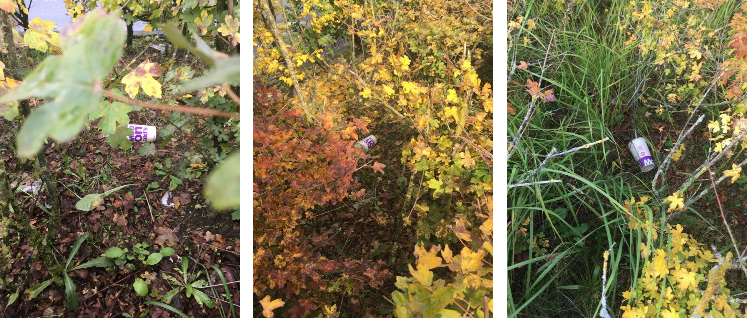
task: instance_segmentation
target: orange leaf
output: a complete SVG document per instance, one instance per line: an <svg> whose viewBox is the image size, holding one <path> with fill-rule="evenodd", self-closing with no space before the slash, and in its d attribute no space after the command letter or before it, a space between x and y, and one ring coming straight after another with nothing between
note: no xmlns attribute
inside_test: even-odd
<svg viewBox="0 0 747 318"><path fill-rule="evenodd" d="M523 70L527 70L528 65L527 64L525 61L520 61L520 63L518 67Z"/></svg>
<svg viewBox="0 0 747 318"><path fill-rule="evenodd" d="M383 169L386 165L383 164L378 162L374 162L373 166L372 167L375 172L380 172L381 174L385 174L383 170Z"/></svg>
<svg viewBox="0 0 747 318"><path fill-rule="evenodd" d="M510 102L507 106L507 111L509 115L516 115L516 111L510 104Z"/></svg>

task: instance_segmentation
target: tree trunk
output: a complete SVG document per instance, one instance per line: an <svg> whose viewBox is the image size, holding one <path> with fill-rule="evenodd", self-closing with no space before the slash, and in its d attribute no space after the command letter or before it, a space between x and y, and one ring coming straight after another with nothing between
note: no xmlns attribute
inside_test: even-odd
<svg viewBox="0 0 747 318"><path fill-rule="evenodd" d="M134 32L133 26L134 22L128 22L127 25L127 35L126 46L129 50L130 49L132 48Z"/></svg>
<svg viewBox="0 0 747 318"><path fill-rule="evenodd" d="M223 52L225 53L229 51L227 43L223 39L222 35L217 35L214 40L214 47L216 51ZM233 0L217 0L216 3L217 12L228 12L228 2ZM217 21L218 25L226 21Z"/></svg>

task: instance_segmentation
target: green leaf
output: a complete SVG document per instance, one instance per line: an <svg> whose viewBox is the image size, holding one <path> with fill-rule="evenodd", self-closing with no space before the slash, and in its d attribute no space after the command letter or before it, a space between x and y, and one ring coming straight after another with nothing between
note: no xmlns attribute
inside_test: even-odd
<svg viewBox="0 0 747 318"><path fill-rule="evenodd" d="M232 301L233 298L228 286L227 282L222 272L217 266L213 265L210 267L216 272L220 279L224 288L225 294L227 297L225 298L232 302L231 303L230 305L233 316L236 316L234 308Z"/></svg>
<svg viewBox="0 0 747 318"><path fill-rule="evenodd" d="M148 294L148 287L144 280L140 278L136 278L133 284L134 289L139 296L144 297Z"/></svg>
<svg viewBox="0 0 747 318"><path fill-rule="evenodd" d="M211 298L210 298L203 292L196 288L192 290L195 299L201 306L203 303L209 308L213 308L214 304Z"/></svg>
<svg viewBox="0 0 747 318"><path fill-rule="evenodd" d="M106 257L113 258L118 258L124 255L124 250L120 248L115 246L108 249L105 252Z"/></svg>
<svg viewBox="0 0 747 318"><path fill-rule="evenodd" d="M240 220L240 210L235 210L231 215L231 219L235 221Z"/></svg>
<svg viewBox="0 0 747 318"><path fill-rule="evenodd" d="M107 143L111 146L117 148L117 147L124 150L130 149L132 146L132 141L129 140L129 136L133 135L133 130L127 126L121 126L116 129L114 134L107 136Z"/></svg>
<svg viewBox="0 0 747 318"><path fill-rule="evenodd" d="M29 294L29 300L32 300L47 288L53 281L53 279L49 279L41 283L26 290L25 293Z"/></svg>
<svg viewBox="0 0 747 318"><path fill-rule="evenodd" d="M18 108L18 101L14 101L4 105L0 105L0 115L2 115L6 120L11 121L17 117L19 113Z"/></svg>
<svg viewBox="0 0 747 318"><path fill-rule="evenodd" d="M70 267L70 263L71 264L74 257L77 253L82 243L87 239L89 235L88 233L85 233L77 239L73 246L71 251L67 262L65 266L65 267L66 272Z"/></svg>
<svg viewBox="0 0 747 318"><path fill-rule="evenodd" d="M407 307L398 305L395 310L395 317L400 318L406 318L413 317L412 313L410 311Z"/></svg>
<svg viewBox="0 0 747 318"><path fill-rule="evenodd" d="M427 183L430 189L438 189L442 187L443 182L434 178L435 179L430 179Z"/></svg>
<svg viewBox="0 0 747 318"><path fill-rule="evenodd" d="M103 203L103 196L100 194L88 194L77 202L75 207L79 210L84 211L91 211L96 207Z"/></svg>
<svg viewBox="0 0 747 318"><path fill-rule="evenodd" d="M154 265L158 263L162 260L163 256L161 253L153 253L149 255L147 262L148 265Z"/></svg>
<svg viewBox="0 0 747 318"><path fill-rule="evenodd" d="M217 61L215 66L206 72L206 74L200 77L187 82L182 87L178 89L177 94L182 94L206 87L216 86L222 84L233 84L238 83L240 76L240 64L239 55L237 55L226 59Z"/></svg>
<svg viewBox="0 0 747 318"><path fill-rule="evenodd" d="M132 111L132 107L126 104L116 101L112 102L102 101L97 109L91 112L88 119L92 121L98 118L101 118L98 125L99 128L105 136L113 134L116 132L117 127L122 126L127 126L129 122L128 112Z"/></svg>
<svg viewBox="0 0 747 318"><path fill-rule="evenodd" d="M165 303L170 304L174 296L175 296L181 291L182 287L178 287L174 289L173 289L165 294L162 299Z"/></svg>
<svg viewBox="0 0 747 318"><path fill-rule="evenodd" d="M9 296L8 302L5 307L5 309L6 309L16 301L19 295L20 291L21 290L17 290L17 291Z"/></svg>
<svg viewBox="0 0 747 318"><path fill-rule="evenodd" d="M149 305L155 305L168 310L179 315L181 317L185 318L189 318L189 316L188 316L181 311L169 305L160 302L152 301L147 301L142 304Z"/></svg>
<svg viewBox="0 0 747 318"><path fill-rule="evenodd" d="M175 252L175 250L173 248L169 247L165 247L161 249L160 254L164 257L168 257L174 254Z"/></svg>
<svg viewBox="0 0 747 318"><path fill-rule="evenodd" d="M74 283L69 275L65 271L64 276L65 291L67 308L73 310L77 310L79 305L78 296Z"/></svg>
<svg viewBox="0 0 747 318"><path fill-rule="evenodd" d="M31 158L40 150L48 136L61 143L68 141L81 131L88 118L88 113L95 111L99 106L103 92L101 86L103 80L108 78L111 71L121 53L125 37L125 30L120 26L121 21L116 14L107 14L100 10L96 10L87 14L65 33L61 41L62 55L50 55L32 72L27 76L19 87L0 98L0 104L35 97L50 99L47 103L40 106L28 116L17 136L17 152L20 157Z"/></svg>
<svg viewBox="0 0 747 318"><path fill-rule="evenodd" d="M171 181L170 180L169 190L172 191L177 188L177 187L183 183L181 179L175 176L171 175L170 177Z"/></svg>
<svg viewBox="0 0 747 318"><path fill-rule="evenodd" d="M114 192L126 187L133 185L131 184L127 184L107 191L101 194L95 194L97 193L87 195L76 203L76 209L83 211L91 211L96 207L103 203L103 199L107 196Z"/></svg>
<svg viewBox="0 0 747 318"><path fill-rule="evenodd" d="M109 258L106 256L102 256L97 258L79 265L71 269L71 271L75 270L88 268L92 267L96 267L107 268L112 267L114 264L111 258Z"/></svg>
<svg viewBox="0 0 747 318"><path fill-rule="evenodd" d="M196 48L190 44L189 40L185 38L180 29L175 22L158 25L163 31L166 36L176 47L186 49L199 57L203 60L210 66L214 66L215 64L214 55L226 55L218 52L217 52L208 47L205 49L199 43L200 40L199 36L195 36L196 43L198 41L198 46L203 48L203 49Z"/></svg>
<svg viewBox="0 0 747 318"><path fill-rule="evenodd" d="M193 293L194 289L191 285L187 285L185 286L186 288L186 296L189 298Z"/></svg>
<svg viewBox="0 0 747 318"><path fill-rule="evenodd" d="M459 312L454 310L448 309L441 309L439 312L440 316L444 318L461 318L462 316Z"/></svg>
<svg viewBox="0 0 747 318"><path fill-rule="evenodd" d="M151 143L146 143L141 146L138 150L139 155L144 156L151 156L156 154L156 149L155 144Z"/></svg>
<svg viewBox="0 0 747 318"><path fill-rule="evenodd" d="M396 306L397 305L405 305L407 304L407 300L404 295L404 294L399 291L395 291L393 292L392 293L392 298Z"/></svg>
<svg viewBox="0 0 747 318"><path fill-rule="evenodd" d="M230 209L239 207L240 199L240 160L239 153L234 153L225 159L210 175L207 180L205 188L205 194L207 198L211 203L212 207L218 210Z"/></svg>

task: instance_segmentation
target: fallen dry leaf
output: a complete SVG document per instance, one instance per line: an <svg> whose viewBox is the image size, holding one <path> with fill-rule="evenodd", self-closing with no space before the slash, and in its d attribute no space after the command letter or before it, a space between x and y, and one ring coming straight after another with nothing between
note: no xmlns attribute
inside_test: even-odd
<svg viewBox="0 0 747 318"><path fill-rule="evenodd" d="M174 230L170 229L166 227L157 227L156 226L155 231L158 235L155 240L156 245L157 244L162 245L167 242L174 243L178 243L179 241L178 237L175 235Z"/></svg>

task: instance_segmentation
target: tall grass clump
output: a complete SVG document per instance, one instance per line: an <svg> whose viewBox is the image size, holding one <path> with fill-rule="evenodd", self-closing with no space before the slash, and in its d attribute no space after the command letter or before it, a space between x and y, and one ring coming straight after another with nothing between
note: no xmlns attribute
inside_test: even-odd
<svg viewBox="0 0 747 318"><path fill-rule="evenodd" d="M744 252L724 216L720 200L717 209L729 235L729 244L721 248L708 247L686 226L677 223L678 213L708 222L708 212L694 209L692 204L729 177L734 183L747 161L725 164L740 155L747 126L740 126L747 106L743 101L744 60L742 30L747 30L741 11L747 7L735 1L560 1L515 1L509 4L508 91L508 299L509 317L528 316L638 317L733 316L739 313L742 300L732 297L725 278L728 269L744 269ZM642 174L627 150L627 142L640 135L646 137L659 169L655 172ZM678 163L687 145L697 138L706 140L707 150L686 154L701 163L696 170ZM707 115L712 117L704 136L698 126Z"/></svg>

